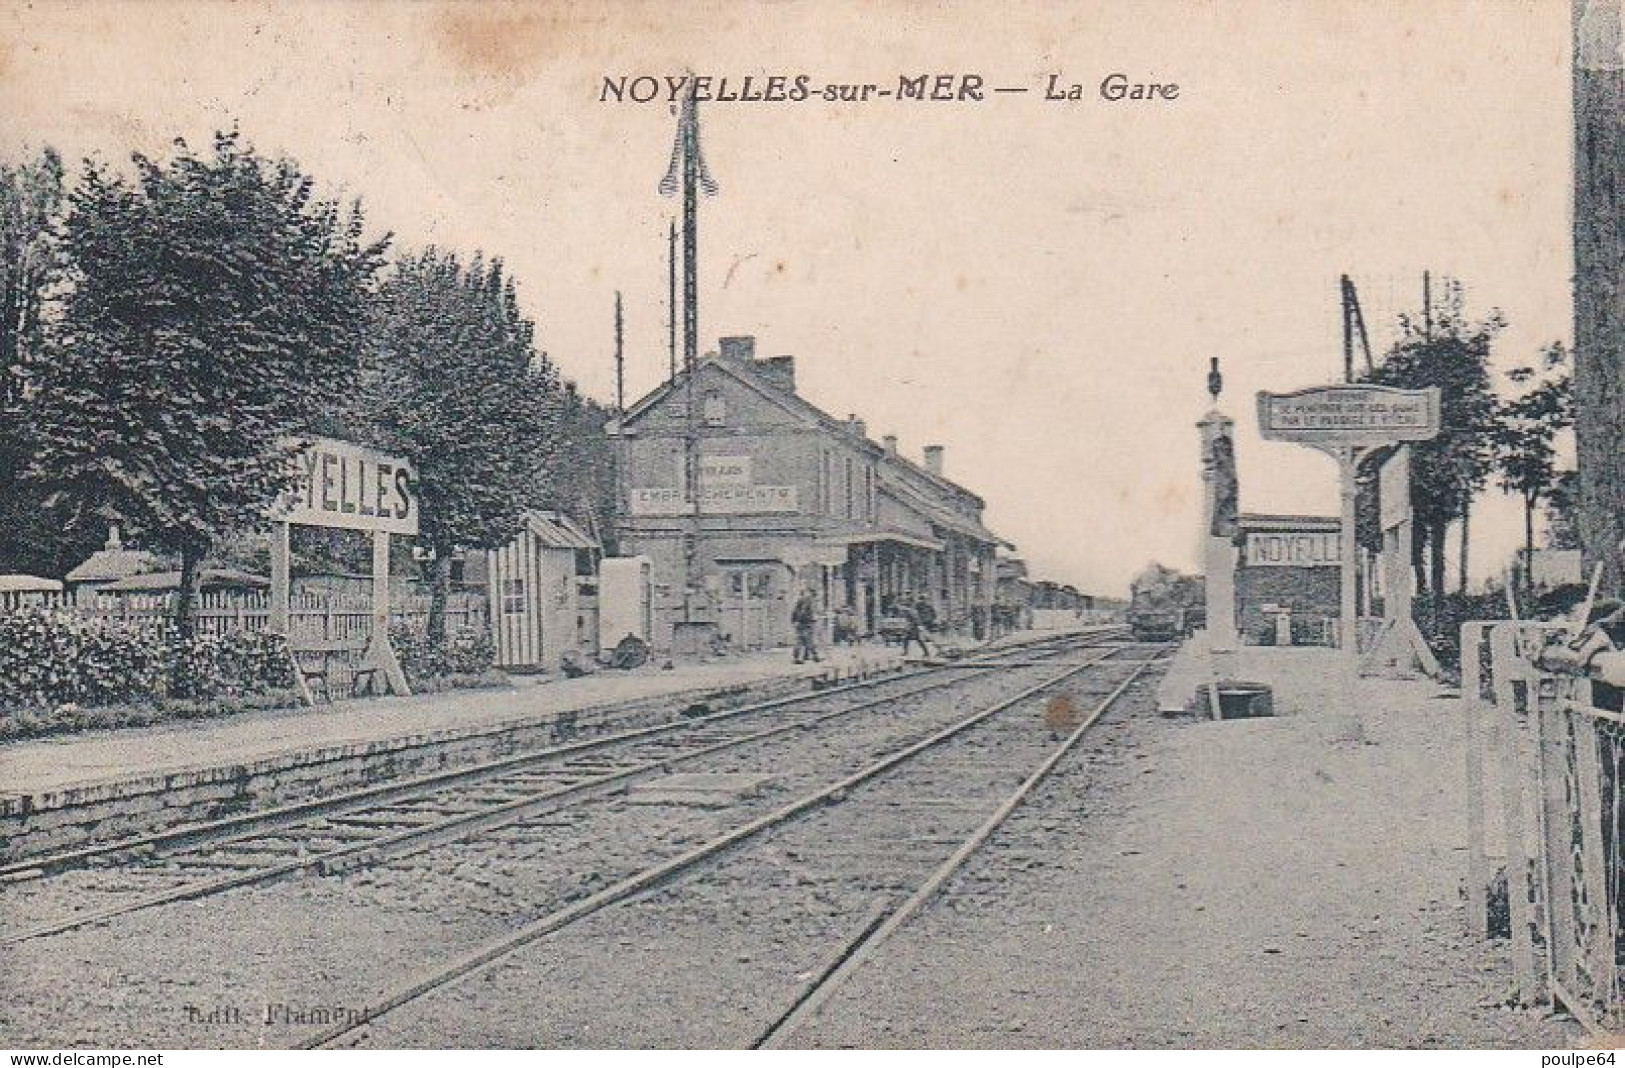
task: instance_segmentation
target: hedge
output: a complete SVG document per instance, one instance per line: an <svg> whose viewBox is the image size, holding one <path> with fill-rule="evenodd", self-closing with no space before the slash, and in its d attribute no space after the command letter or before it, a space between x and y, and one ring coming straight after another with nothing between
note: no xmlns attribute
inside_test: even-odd
<svg viewBox="0 0 1625 1068"><path fill-rule="evenodd" d="M241 631L182 639L171 624L134 626L57 611L32 609L0 614L0 709L50 708L64 704L94 706L177 698L208 699L266 694L293 686L284 639L279 635Z"/></svg>
<svg viewBox="0 0 1625 1068"><path fill-rule="evenodd" d="M82 730L146 725L166 720L214 717L258 709L289 707L297 703L285 639L280 635L237 630L183 640L171 624L133 625L57 611L30 609L0 614L0 739ZM450 635L444 648L432 647L421 628L398 624L390 633L413 689L423 692L500 685L508 680L494 669L495 649L485 628L466 628Z"/></svg>
<svg viewBox="0 0 1625 1068"><path fill-rule="evenodd" d="M397 622L390 629L390 640L409 683L416 690L422 688L437 689L442 687L423 687L428 680L453 678L464 679L488 679L495 664L495 648L489 631L483 627L465 627L448 633L445 645L440 648L431 643L423 626Z"/></svg>

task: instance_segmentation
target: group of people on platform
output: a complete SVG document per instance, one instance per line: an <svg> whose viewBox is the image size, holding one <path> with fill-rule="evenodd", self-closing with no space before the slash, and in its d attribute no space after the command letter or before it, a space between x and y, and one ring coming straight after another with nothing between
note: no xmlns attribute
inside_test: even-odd
<svg viewBox="0 0 1625 1068"><path fill-rule="evenodd" d="M882 616L878 631L883 640L900 642L905 657L916 644L922 656L933 655L926 636L938 630L938 618L934 605L923 595L910 600L905 597L888 597L882 604ZM820 660L816 645L816 628L819 615L816 600L811 589L803 587L792 609L791 619L796 635L794 663ZM832 620L832 639L835 644L852 644L861 639L856 616L848 607L835 610Z"/></svg>
<svg viewBox="0 0 1625 1068"><path fill-rule="evenodd" d="M882 600L880 617L876 632L884 641L901 645L905 657L917 645L922 657L934 654L927 637L939 631L939 618L933 602L923 594L913 597L890 595ZM821 660L816 645L816 631L820 613L812 588L802 588L790 614L796 637L794 660L798 663ZM1020 628L1020 616L1018 607L995 604L990 611L979 604L971 609L971 634L977 640L1000 636ZM849 606L834 609L831 618L831 639L834 645L855 644L864 638L856 613Z"/></svg>

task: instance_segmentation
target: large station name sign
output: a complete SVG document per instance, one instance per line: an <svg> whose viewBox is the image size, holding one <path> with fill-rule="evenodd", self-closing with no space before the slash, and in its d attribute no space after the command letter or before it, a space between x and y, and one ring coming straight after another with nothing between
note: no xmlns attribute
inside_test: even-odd
<svg viewBox="0 0 1625 1068"><path fill-rule="evenodd" d="M285 523L416 536L419 529L419 508L416 487L416 473L408 461L349 442L318 437L295 458L298 485L274 518Z"/></svg>
<svg viewBox="0 0 1625 1068"><path fill-rule="evenodd" d="M1294 532L1249 532L1246 539L1245 565L1251 567L1294 567L1339 566L1342 561L1340 533L1329 531L1298 531Z"/></svg>
<svg viewBox="0 0 1625 1068"><path fill-rule="evenodd" d="M1319 445L1376 447L1406 441L1424 441L1435 437L1440 429L1440 394L1436 386L1417 391L1370 385L1331 385L1282 394L1259 392L1258 401L1261 435L1267 439Z"/></svg>

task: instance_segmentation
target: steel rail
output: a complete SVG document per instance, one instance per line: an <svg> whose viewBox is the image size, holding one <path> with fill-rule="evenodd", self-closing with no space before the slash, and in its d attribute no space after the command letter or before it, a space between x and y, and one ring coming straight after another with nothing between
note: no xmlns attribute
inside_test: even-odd
<svg viewBox="0 0 1625 1068"><path fill-rule="evenodd" d="M0 865L0 882L54 874L102 857L183 847L205 841L232 842L242 837L320 815L343 812L364 805L403 799L433 788L480 782L535 763L576 755L618 744L701 727L748 715L939 673L944 669L930 667L865 679L809 693L792 694L700 716L621 731L455 769L402 779L335 795L290 803L261 811L206 821L40 856L24 857ZM990 658L1020 649L1100 636L1075 634L977 654Z"/></svg>
<svg viewBox="0 0 1625 1068"><path fill-rule="evenodd" d="M878 921L871 918L856 937L844 947L834 966L822 970L785 1012L758 1036L751 1048L781 1048L783 1039L816 1015L840 987L890 938L940 893L947 883L1002 825L1117 700L1156 660L1142 660L1133 672L1098 703L1080 723L1022 783L909 896Z"/></svg>
<svg viewBox="0 0 1625 1068"><path fill-rule="evenodd" d="M477 973L535 941L610 906L657 887L759 835L827 803L844 800L849 791L1019 703L1107 660L1116 650L1110 649L961 719L832 783L668 860L631 875L583 899L531 921L514 932L474 948L383 995L359 1016L306 1038L295 1048L312 1049L328 1046L378 1018L434 990Z"/></svg>
<svg viewBox="0 0 1625 1068"><path fill-rule="evenodd" d="M666 772L668 768L731 749L797 731L811 729L827 721L952 686L963 680L950 675L900 693L883 695L857 704L721 740L688 752L668 754L628 767L598 774L584 781L548 788L540 792L429 823L392 832L368 840L234 874L192 882L0 936L0 947L36 940L146 910L249 886L261 885L312 870L326 874L347 871L459 841L620 791L632 782ZM833 691L823 691L818 697L829 696Z"/></svg>

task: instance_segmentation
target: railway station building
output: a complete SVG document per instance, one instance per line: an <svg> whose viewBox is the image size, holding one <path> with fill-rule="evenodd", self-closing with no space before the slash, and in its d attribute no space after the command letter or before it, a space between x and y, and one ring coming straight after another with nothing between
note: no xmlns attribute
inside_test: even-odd
<svg viewBox="0 0 1625 1068"><path fill-rule="evenodd" d="M861 418L829 415L797 393L793 356L758 357L753 337L723 337L719 349L635 403L610 427L619 469L618 537L621 554L646 556L652 563L654 622L651 645L668 649L677 620L711 623L732 645L746 649L782 645L792 641L791 609L802 587L812 590L828 642L833 620L842 619L858 634L873 634L884 612L900 599L927 600L942 626L969 634L987 632L997 584L995 550L1004 543L982 523L983 499L945 476L943 446L926 446L919 463L903 455L894 436L872 441ZM698 506L688 500L690 458L697 463Z"/></svg>
<svg viewBox="0 0 1625 1068"><path fill-rule="evenodd" d="M1340 607L1341 542L1339 517L1242 513L1238 520L1240 549L1236 561L1235 592L1237 633L1249 644L1296 645L1335 645Z"/></svg>

